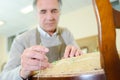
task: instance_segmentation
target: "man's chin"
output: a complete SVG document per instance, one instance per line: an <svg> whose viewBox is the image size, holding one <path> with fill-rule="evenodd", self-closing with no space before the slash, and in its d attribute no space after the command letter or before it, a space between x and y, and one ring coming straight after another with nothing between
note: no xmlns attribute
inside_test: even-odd
<svg viewBox="0 0 120 80"><path fill-rule="evenodd" d="M55 32L55 29L47 29L47 32Z"/></svg>
<svg viewBox="0 0 120 80"><path fill-rule="evenodd" d="M47 25L46 30L53 31L57 28L53 26L48 26Z"/></svg>

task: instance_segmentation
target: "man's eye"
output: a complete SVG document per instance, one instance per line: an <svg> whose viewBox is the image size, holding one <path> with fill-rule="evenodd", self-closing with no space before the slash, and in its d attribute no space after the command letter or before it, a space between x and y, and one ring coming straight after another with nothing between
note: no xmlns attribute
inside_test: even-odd
<svg viewBox="0 0 120 80"><path fill-rule="evenodd" d="M59 11L55 9L56 10L52 10L52 13L58 13Z"/></svg>
<svg viewBox="0 0 120 80"><path fill-rule="evenodd" d="M47 11L44 10L40 11L40 14L45 14L46 12Z"/></svg>

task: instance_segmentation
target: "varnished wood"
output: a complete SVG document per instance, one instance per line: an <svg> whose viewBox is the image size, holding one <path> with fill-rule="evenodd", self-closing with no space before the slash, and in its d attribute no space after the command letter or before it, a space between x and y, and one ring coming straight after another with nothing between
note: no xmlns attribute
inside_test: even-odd
<svg viewBox="0 0 120 80"><path fill-rule="evenodd" d="M88 74L84 75L86 74L78 76L74 76L68 77L70 76L66 77L40 77L39 79L36 77L31 77L31 79L29 80L106 80L105 77L106 76L102 73L98 74Z"/></svg>
<svg viewBox="0 0 120 80"><path fill-rule="evenodd" d="M113 13L114 21L116 28L120 28L120 11L117 11L117 10L113 8Z"/></svg>
<svg viewBox="0 0 120 80"><path fill-rule="evenodd" d="M116 15L115 16L116 12L113 17L113 12L114 12L111 5L109 0L93 0L94 6L94 11L95 9L98 24L98 28L99 44L100 51L102 58L101 56L102 64L103 69L104 67L106 78L108 80L120 80L120 61L116 47L116 39L115 26L117 25L117 21L115 25L114 20L114 18ZM117 15L116 19L118 17Z"/></svg>

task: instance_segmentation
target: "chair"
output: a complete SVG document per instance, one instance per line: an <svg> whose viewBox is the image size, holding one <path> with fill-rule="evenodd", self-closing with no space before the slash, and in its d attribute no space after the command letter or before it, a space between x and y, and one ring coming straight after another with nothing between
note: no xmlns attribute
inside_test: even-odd
<svg viewBox="0 0 120 80"><path fill-rule="evenodd" d="M95 12L98 25L98 32L99 42L99 46L101 58L101 65L105 72L105 75L104 73L102 74L91 74L87 75L85 74L77 76L67 77L61 77L45 78L47 79L42 78L39 80L120 80L120 61L116 47L116 39L115 26L117 26L117 28L120 28L120 12L117 12L114 8L113 10L109 0L91 0L93 1L94 9ZM37 78L36 77L32 77L31 80L37 80Z"/></svg>
<svg viewBox="0 0 120 80"><path fill-rule="evenodd" d="M98 24L98 29L99 43L99 47L101 55L101 65L105 71L106 79L109 80L120 80L120 61L116 47L116 40L115 25L118 28L120 28L120 12L116 11L118 10L113 9L111 5L109 0L93 0L94 8L95 11Z"/></svg>

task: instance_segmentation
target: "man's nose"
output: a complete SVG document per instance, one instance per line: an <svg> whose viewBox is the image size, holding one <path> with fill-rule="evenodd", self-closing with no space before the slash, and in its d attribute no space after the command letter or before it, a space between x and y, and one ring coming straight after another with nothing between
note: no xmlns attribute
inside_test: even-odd
<svg viewBox="0 0 120 80"><path fill-rule="evenodd" d="M47 12L46 18L49 20L53 20L54 18L52 13L50 11L48 14Z"/></svg>

